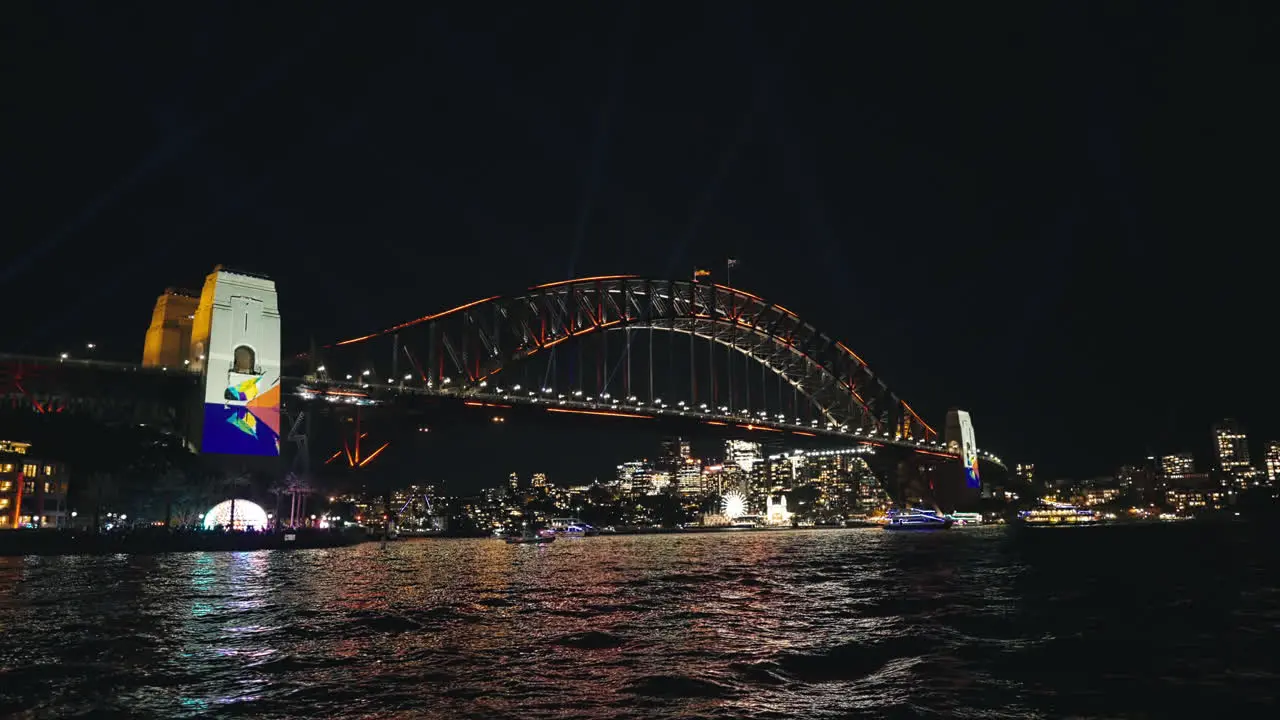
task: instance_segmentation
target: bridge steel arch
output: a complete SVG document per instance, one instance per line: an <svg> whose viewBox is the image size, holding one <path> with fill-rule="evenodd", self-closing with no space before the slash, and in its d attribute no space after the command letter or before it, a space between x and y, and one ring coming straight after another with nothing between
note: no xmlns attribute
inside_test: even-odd
<svg viewBox="0 0 1280 720"><path fill-rule="evenodd" d="M643 330L684 334L754 360L801 394L828 426L891 434L896 439L935 441L938 434L886 385L853 350L807 323L789 309L742 290L718 284L652 279L628 275L610 275L569 280L533 286L518 295L485 297L445 311L416 318L377 332L325 346L327 356L358 350L367 352L389 341L392 374L406 373L437 387L450 381L458 394L477 393L488 384L501 382L502 373L568 342L595 335L604 344L612 336L625 345L626 370L620 391L631 396L644 385L631 377L630 341L634 331Z"/></svg>

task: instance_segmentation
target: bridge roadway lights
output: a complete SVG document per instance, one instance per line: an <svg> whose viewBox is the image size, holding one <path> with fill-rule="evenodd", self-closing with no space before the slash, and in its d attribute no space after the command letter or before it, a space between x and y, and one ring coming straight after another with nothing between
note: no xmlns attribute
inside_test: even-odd
<svg viewBox="0 0 1280 720"><path fill-rule="evenodd" d="M567 412L605 417L683 417L715 426L730 426L762 432L779 432L806 437L846 438L858 442L891 446L948 459L960 459L960 454L950 452L938 441L901 440L888 433L865 432L826 427L820 425L767 420L764 411L741 411L737 414L691 408L681 403L673 407L659 400L655 408L631 397L626 404L613 397L607 403L583 398L580 390L568 394L556 393L550 388L542 388L542 392L553 397L543 397L535 393L487 392L453 392L408 386L402 383L375 384L361 383L319 383L311 379L292 379L300 385L295 395L307 400L362 406L376 406L387 402L376 397L378 393L403 396L453 399L479 408L500 409L513 403L533 407L543 407L552 412ZM980 458L1004 468L1003 461L991 454L980 450ZM761 421L752 421L759 415Z"/></svg>

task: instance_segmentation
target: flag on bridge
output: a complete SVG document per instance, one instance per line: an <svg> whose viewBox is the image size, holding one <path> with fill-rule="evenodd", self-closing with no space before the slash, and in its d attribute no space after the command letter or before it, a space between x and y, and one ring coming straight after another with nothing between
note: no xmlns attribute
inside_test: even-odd
<svg viewBox="0 0 1280 720"><path fill-rule="evenodd" d="M711 273L709 270L699 268L695 268L693 277L695 282L697 282L699 278L706 277L710 277Z"/></svg>
<svg viewBox="0 0 1280 720"><path fill-rule="evenodd" d="M738 265L738 260L733 258L729 258L726 263L727 267L731 269Z"/></svg>

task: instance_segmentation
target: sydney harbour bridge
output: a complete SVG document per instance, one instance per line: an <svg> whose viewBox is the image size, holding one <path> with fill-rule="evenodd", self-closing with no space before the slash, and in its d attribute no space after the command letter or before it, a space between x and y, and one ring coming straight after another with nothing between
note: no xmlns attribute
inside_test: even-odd
<svg viewBox="0 0 1280 720"><path fill-rule="evenodd" d="M978 460L993 469L1004 469L996 454L963 445L953 412L942 422L930 425L846 343L819 330L788 308L741 289L715 283L607 275L536 285L515 293L477 298L388 327L294 353L279 352L279 411L262 423L264 434L275 434L280 453L305 466L314 452L362 468L395 441L394 431L412 432L432 423L611 422L623 433L639 424L681 435L738 436L797 444L872 445L890 467L937 470L963 486L963 467ZM83 413L160 421L192 436L195 399L206 375L214 382L203 352L169 366L105 363L64 355L53 357L0 356L0 389L10 409L40 414ZM338 432L349 435L335 455L315 442L316 424L341 419ZM377 423L384 436L368 443L360 422Z"/></svg>

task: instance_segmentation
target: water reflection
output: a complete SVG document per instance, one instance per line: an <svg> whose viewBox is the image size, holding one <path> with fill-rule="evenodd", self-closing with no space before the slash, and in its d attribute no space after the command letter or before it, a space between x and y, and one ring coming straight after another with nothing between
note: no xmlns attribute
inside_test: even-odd
<svg viewBox="0 0 1280 720"><path fill-rule="evenodd" d="M7 627L24 627L24 641L0 647L0 712L27 709L56 715L113 711L180 718L236 708L248 714L325 716L400 713L469 717L826 717L911 713L922 707L951 717L1063 715L1074 696L1034 673L1059 666L1053 653L1102 594L1085 576L1078 595L1059 594L1057 554L1015 542L999 528L943 535L896 535L870 530L590 538L541 546L511 546L492 540L439 540L330 550L0 561L0 611ZM1276 596L1236 585L1235 590L1275 613ZM1171 665L1205 649L1169 648ZM1078 698L1077 710L1097 711L1098 704Z"/></svg>

